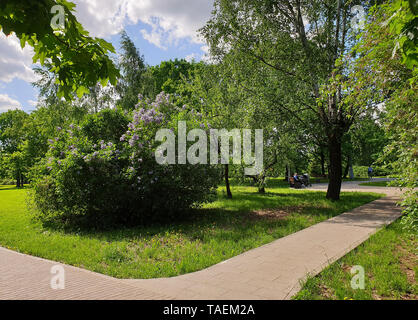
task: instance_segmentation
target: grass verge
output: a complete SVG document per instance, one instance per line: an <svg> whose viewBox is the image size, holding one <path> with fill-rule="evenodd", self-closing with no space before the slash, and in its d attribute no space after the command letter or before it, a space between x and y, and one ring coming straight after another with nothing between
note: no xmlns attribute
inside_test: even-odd
<svg viewBox="0 0 418 320"><path fill-rule="evenodd" d="M369 186L386 187L391 187L391 185L389 185L390 181L370 181L372 182L367 182L359 184L361 186Z"/></svg>
<svg viewBox="0 0 418 320"><path fill-rule="evenodd" d="M349 299L360 300L407 299L418 300L418 290L417 281L418 277L417 244L416 235L405 232L399 220L381 230L357 248L325 269L318 275L308 279L299 293L295 295L292 299L309 300ZM351 284L352 275L350 271L353 266L362 266L365 271L365 289L352 289Z"/></svg>
<svg viewBox="0 0 418 320"><path fill-rule="evenodd" d="M342 192L340 201L334 202L325 199L324 192L305 190L294 190L284 187L281 183L270 180L270 187L265 194L258 194L255 187L234 185L232 188L233 200L225 199L223 188L219 189L217 201L208 204L203 208L196 210L188 222L158 226L129 228L98 232L68 231L44 228L40 223L32 221L26 207L26 190L8 186L0 186L0 245L14 250L84 268L119 278L146 278L169 277L200 270L244 252L300 230L381 197L383 195L368 193Z"/></svg>

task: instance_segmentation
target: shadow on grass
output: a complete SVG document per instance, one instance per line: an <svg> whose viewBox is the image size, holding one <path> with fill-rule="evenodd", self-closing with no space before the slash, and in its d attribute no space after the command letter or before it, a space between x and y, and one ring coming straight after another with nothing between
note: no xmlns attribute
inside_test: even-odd
<svg viewBox="0 0 418 320"><path fill-rule="evenodd" d="M235 191L233 199L225 199L219 196L217 201L209 204L202 208L192 210L183 219L164 224L144 226L116 228L108 230L96 230L68 229L61 232L68 234L77 234L83 237L93 238L108 242L115 241L134 241L138 239L148 240L154 237L164 238L168 234L179 234L190 240L198 240L203 243L214 241L240 241L254 238L255 234L271 234L272 237L277 238L305 228L315 223L332 217L368 202L375 200L378 196L371 194L350 192L341 194L341 201L335 202L325 199L325 192L309 191L289 192L283 191L261 194L244 191L240 192ZM51 230L57 230L53 225L44 226Z"/></svg>

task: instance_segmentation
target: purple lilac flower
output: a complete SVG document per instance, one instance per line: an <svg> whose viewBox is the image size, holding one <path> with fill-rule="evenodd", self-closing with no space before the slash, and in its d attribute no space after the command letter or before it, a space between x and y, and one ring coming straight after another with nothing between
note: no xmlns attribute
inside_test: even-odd
<svg viewBox="0 0 418 320"><path fill-rule="evenodd" d="M61 131L63 129L61 127L57 127L57 131Z"/></svg>
<svg viewBox="0 0 418 320"><path fill-rule="evenodd" d="M124 135L123 134L120 138L120 141L125 141L126 136Z"/></svg>
<svg viewBox="0 0 418 320"><path fill-rule="evenodd" d="M152 121L151 120L151 119L149 115L147 114L145 114L141 116L141 119L145 122L143 123L147 124Z"/></svg>
<svg viewBox="0 0 418 320"><path fill-rule="evenodd" d="M72 129L74 129L74 124L71 124L68 126Z"/></svg>

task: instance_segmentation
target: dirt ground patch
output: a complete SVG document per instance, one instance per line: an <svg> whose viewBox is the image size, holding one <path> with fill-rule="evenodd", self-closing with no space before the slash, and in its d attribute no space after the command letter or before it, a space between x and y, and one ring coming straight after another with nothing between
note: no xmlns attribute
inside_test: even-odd
<svg viewBox="0 0 418 320"><path fill-rule="evenodd" d="M249 218L252 220L268 219L271 220L278 220L286 218L287 216L291 214L291 212L287 210L279 209L264 209L262 210L258 210L254 211L249 214Z"/></svg>

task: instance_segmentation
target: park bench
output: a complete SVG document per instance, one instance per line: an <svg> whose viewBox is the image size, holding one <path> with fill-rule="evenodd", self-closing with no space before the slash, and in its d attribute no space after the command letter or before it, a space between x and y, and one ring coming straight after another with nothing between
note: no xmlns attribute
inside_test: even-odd
<svg viewBox="0 0 418 320"><path fill-rule="evenodd" d="M299 181L295 181L294 177L289 177L289 183L291 188L293 188L297 189L302 188L302 183Z"/></svg>

